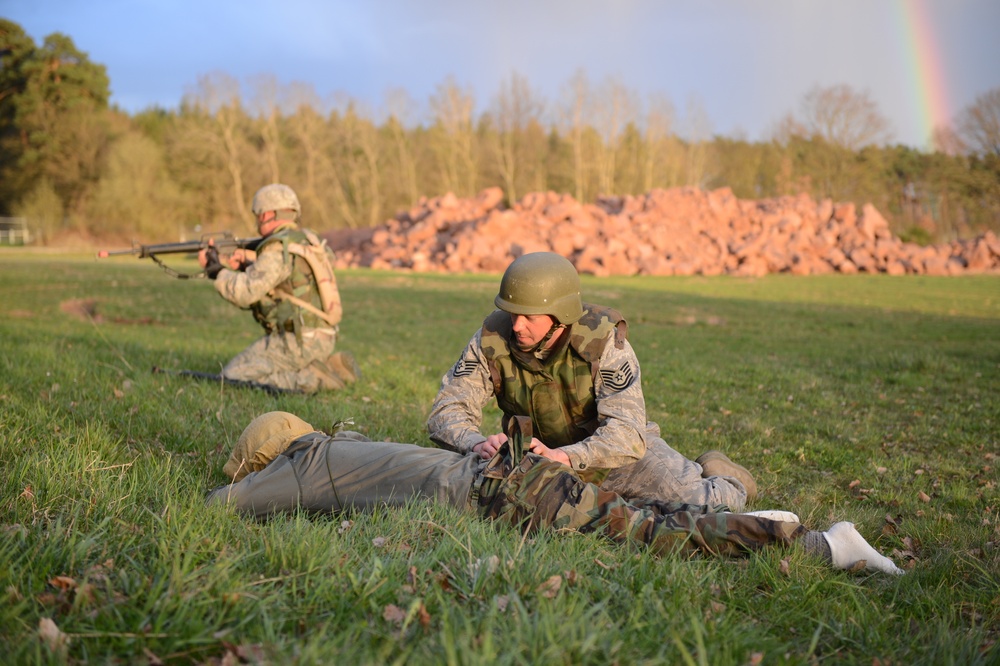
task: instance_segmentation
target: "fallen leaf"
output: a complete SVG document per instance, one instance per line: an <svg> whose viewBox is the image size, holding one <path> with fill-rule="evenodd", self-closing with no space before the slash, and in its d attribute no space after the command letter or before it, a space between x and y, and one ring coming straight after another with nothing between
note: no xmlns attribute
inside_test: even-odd
<svg viewBox="0 0 1000 666"><path fill-rule="evenodd" d="M851 573L856 573L861 571L865 569L867 565L867 560L862 559L854 563L847 571Z"/></svg>
<svg viewBox="0 0 1000 666"><path fill-rule="evenodd" d="M418 620L422 627L426 628L430 625L431 621L431 617L424 604L421 602L418 612Z"/></svg>
<svg viewBox="0 0 1000 666"><path fill-rule="evenodd" d="M384 547L388 540L384 537L376 537L372 539L373 545L378 548Z"/></svg>
<svg viewBox="0 0 1000 666"><path fill-rule="evenodd" d="M496 603L498 611L502 614L507 609L509 602L509 597L505 595L502 595L496 598Z"/></svg>
<svg viewBox="0 0 1000 666"><path fill-rule="evenodd" d="M557 596L562 584L562 576L557 574L549 577L545 582L538 586L536 590L543 597L551 599Z"/></svg>
<svg viewBox="0 0 1000 666"><path fill-rule="evenodd" d="M42 618L39 622L38 631L41 638L51 651L58 652L65 648L68 644L70 639L66 634L61 631L52 619L48 618Z"/></svg>
<svg viewBox="0 0 1000 666"><path fill-rule="evenodd" d="M77 582L73 578L66 576L56 576L48 581L50 585L62 590L71 590L77 588Z"/></svg>
<svg viewBox="0 0 1000 666"><path fill-rule="evenodd" d="M921 490L918 494L918 499L923 502L927 503L931 501L931 498L926 494L922 491Z"/></svg>
<svg viewBox="0 0 1000 666"><path fill-rule="evenodd" d="M790 563L788 559L781 559L779 566L779 572L785 575L789 575L790 571Z"/></svg>
<svg viewBox="0 0 1000 666"><path fill-rule="evenodd" d="M393 604L385 605L383 612L383 620L397 624L401 624L406 617L406 613L399 607Z"/></svg>
<svg viewBox="0 0 1000 666"><path fill-rule="evenodd" d="M860 480L855 479L849 483L849 489L852 489L856 487L861 484Z"/></svg>

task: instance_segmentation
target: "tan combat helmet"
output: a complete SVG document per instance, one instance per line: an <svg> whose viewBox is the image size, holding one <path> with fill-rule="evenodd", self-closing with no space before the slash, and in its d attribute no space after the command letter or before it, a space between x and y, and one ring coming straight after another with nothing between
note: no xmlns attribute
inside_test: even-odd
<svg viewBox="0 0 1000 666"><path fill-rule="evenodd" d="M560 323L566 325L576 322L583 314L580 292L580 281L578 273L570 261L558 254L549 252L537 252L523 255L510 264L502 278L499 292L494 301L497 308L513 314L532 315L542 314L552 316Z"/></svg>
<svg viewBox="0 0 1000 666"><path fill-rule="evenodd" d="M291 210L295 212L295 220L301 216L301 207L297 195L289 186L281 184L270 184L261 188L255 193L252 203L252 211L255 216L267 211Z"/></svg>

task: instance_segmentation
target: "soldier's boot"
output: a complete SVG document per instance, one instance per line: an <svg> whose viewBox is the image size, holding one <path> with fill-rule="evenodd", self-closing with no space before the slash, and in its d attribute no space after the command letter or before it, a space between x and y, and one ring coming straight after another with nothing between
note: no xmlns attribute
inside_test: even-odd
<svg viewBox="0 0 1000 666"><path fill-rule="evenodd" d="M326 361L326 365L345 385L353 383L361 378L362 373L359 364L351 352L343 351L333 353Z"/></svg>
<svg viewBox="0 0 1000 666"><path fill-rule="evenodd" d="M344 388L346 384L342 378L337 374L325 363L321 361L315 361L310 364L309 369L318 378L318 382L317 390L339 390Z"/></svg>
<svg viewBox="0 0 1000 666"><path fill-rule="evenodd" d="M698 457L695 462L702 466L702 478L717 476L728 476L736 479L745 487L748 503L757 497L757 486L753 477L747 469L731 460L723 452L716 450L711 450Z"/></svg>

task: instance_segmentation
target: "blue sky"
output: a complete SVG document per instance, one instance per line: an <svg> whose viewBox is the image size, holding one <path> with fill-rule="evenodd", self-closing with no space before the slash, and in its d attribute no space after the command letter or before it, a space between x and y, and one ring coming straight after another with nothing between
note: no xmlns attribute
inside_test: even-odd
<svg viewBox="0 0 1000 666"><path fill-rule="evenodd" d="M272 75L279 83L306 82L331 104L347 95L378 117L390 89L405 90L426 114L428 99L448 76L474 93L478 111L487 107L511 72L518 72L553 109L574 72L583 69L594 87L612 76L645 101L653 94L666 96L676 108L680 132L695 115L708 119L712 133L762 140L783 116L799 111L803 97L812 87L845 84L869 93L892 124L895 141L926 149L929 135L921 120L925 101L918 95L913 45L917 45L942 68L946 109L952 117L981 94L1000 85L1000 2L993 0L535 0L355 0L0 0L0 15L19 24L40 44L50 32L64 32L94 61L107 66L114 103L131 113L153 105L174 109L203 76L223 72L243 83L248 100L255 76ZM913 43L905 19L917 13L928 16L932 40Z"/></svg>

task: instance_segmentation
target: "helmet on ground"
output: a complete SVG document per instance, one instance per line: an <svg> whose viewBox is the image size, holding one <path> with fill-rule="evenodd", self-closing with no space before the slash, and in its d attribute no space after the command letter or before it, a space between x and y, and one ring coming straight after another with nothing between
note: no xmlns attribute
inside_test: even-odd
<svg viewBox="0 0 1000 666"><path fill-rule="evenodd" d="M255 193L252 203L252 211L255 217L267 211L293 210L297 216L301 214L301 207L297 195L289 186L281 184L270 184L261 188Z"/></svg>
<svg viewBox="0 0 1000 666"><path fill-rule="evenodd" d="M544 314L552 316L561 324L575 323L583 315L579 275L571 262L561 255L550 252L537 252L523 255L510 264L502 278L499 292L494 301L497 308L513 314L530 315Z"/></svg>

